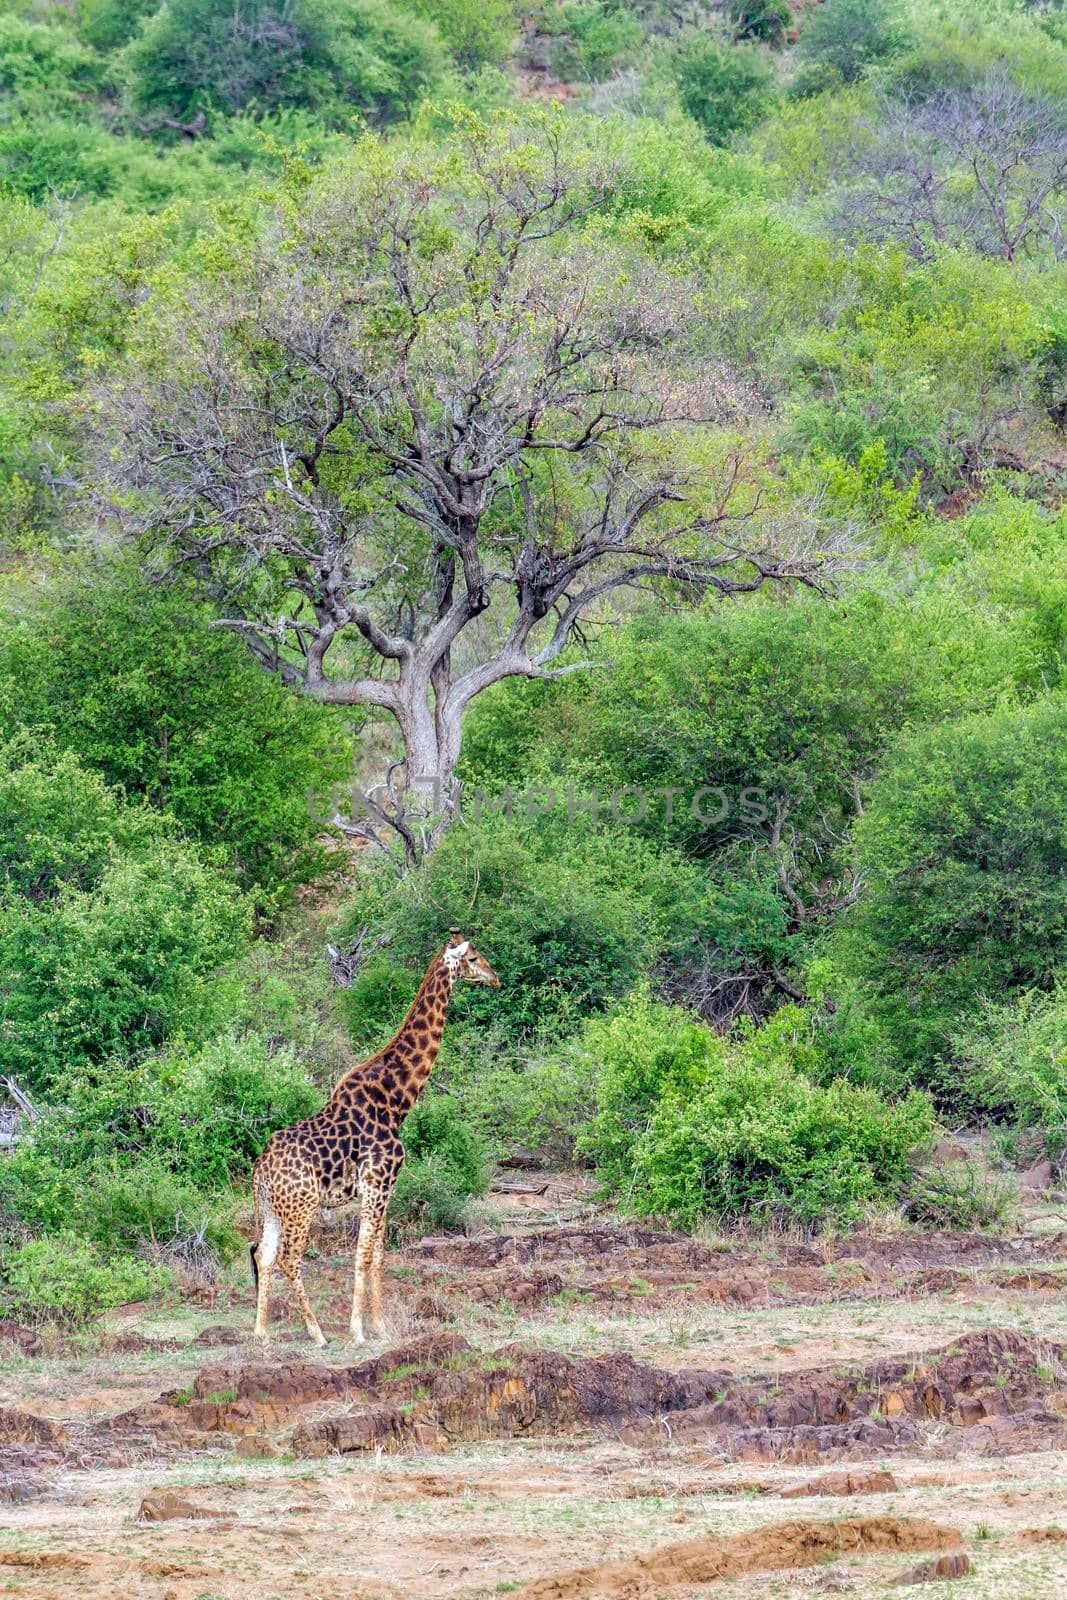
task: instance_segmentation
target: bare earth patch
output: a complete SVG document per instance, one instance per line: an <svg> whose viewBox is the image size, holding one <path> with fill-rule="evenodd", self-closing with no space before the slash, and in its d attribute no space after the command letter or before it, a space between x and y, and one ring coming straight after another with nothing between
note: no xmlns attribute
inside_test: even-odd
<svg viewBox="0 0 1067 1600"><path fill-rule="evenodd" d="M907 1234L805 1242L697 1240L623 1224L597 1210L573 1178L498 1197L498 1230L472 1239L425 1240L391 1256L393 1337L357 1350L335 1335L345 1325L349 1267L341 1230L323 1228L308 1282L332 1344L314 1352L283 1302L267 1354L250 1342L251 1286L220 1292L213 1304L129 1308L87 1340L7 1340L0 1348L0 1592L32 1597L233 1600L477 1597L638 1600L745 1595L759 1600L838 1592L872 1599L929 1570L920 1594L1062 1600L1067 1584L1067 1238L1036 1218L1018 1238Z"/></svg>

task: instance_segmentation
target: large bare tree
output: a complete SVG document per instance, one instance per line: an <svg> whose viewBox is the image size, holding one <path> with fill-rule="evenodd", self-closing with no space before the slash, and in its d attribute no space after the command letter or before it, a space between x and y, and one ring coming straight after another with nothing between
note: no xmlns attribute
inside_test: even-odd
<svg viewBox="0 0 1067 1600"><path fill-rule="evenodd" d="M625 189L625 171L546 119L531 124L470 122L442 147L391 148L369 139L324 180L296 186L251 240L220 232L198 273L155 294L133 332L130 367L98 400L104 448L97 459L106 498L159 562L192 564L220 606L223 624L241 631L260 659L299 690L333 704L375 708L396 721L403 748L359 828L380 842L399 836L409 861L438 835L452 808L464 713L475 696L507 676L548 677L577 669L582 622L624 588L696 586L729 595L775 580L819 583L821 535L814 520L779 514L739 449L723 442L744 401L714 353L715 309L689 275L665 270L604 215ZM436 789L434 820L420 824L413 795L419 783Z"/></svg>

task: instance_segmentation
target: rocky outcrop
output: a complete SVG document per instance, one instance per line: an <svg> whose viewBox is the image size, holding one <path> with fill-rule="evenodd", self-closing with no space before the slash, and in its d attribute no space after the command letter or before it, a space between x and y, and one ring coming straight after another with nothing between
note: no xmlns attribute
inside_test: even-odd
<svg viewBox="0 0 1067 1600"><path fill-rule="evenodd" d="M836 1523L801 1521L772 1525L731 1537L699 1539L658 1548L649 1553L566 1571L533 1583L520 1590L518 1600L654 1600L659 1600L675 1591L688 1595L694 1586L768 1570L803 1568L821 1564L838 1556L901 1551L957 1553L962 1541L957 1529L921 1519L879 1518L851 1518Z"/></svg>
<svg viewBox="0 0 1067 1600"><path fill-rule="evenodd" d="M807 1369L747 1382L723 1371L692 1369L673 1373L637 1362L622 1352L584 1359L515 1343L484 1353L453 1332L438 1332L403 1344L370 1361L340 1368L317 1363L227 1364L204 1367L188 1391L172 1390L106 1424L111 1434L137 1431L189 1445L223 1436L260 1437L295 1424L294 1447L300 1455L420 1446L439 1449L454 1441L565 1435L590 1428L613 1428L626 1442L698 1442L713 1447L723 1459L804 1464L908 1452L995 1454L1067 1446L1067 1416L1054 1408L1063 1398L1051 1372L1065 1352L1017 1333L994 1330L962 1338L943 1350L829 1372ZM934 1442L927 1435L930 1420L945 1425Z"/></svg>

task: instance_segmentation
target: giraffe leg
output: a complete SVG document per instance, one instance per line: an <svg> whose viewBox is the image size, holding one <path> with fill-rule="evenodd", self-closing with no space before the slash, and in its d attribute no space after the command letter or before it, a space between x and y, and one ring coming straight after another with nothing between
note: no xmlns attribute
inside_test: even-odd
<svg viewBox="0 0 1067 1600"><path fill-rule="evenodd" d="M259 1339L268 1339L269 1299L270 1281L277 1258L281 1237L281 1226L272 1208L267 1205L264 1209L264 1220L260 1239L255 1247L254 1261L258 1278L256 1319L254 1336Z"/></svg>
<svg viewBox="0 0 1067 1600"><path fill-rule="evenodd" d="M360 1225L355 1257L352 1313L349 1331L353 1339L360 1343L365 1342L364 1316L368 1287L371 1291L370 1335L375 1338L380 1332L380 1293L377 1306L373 1297L373 1268L376 1237L384 1228L389 1193L376 1178L360 1179Z"/></svg>
<svg viewBox="0 0 1067 1600"><path fill-rule="evenodd" d="M359 1174L360 1224L355 1263L352 1316L350 1327L352 1337L359 1342L364 1341L364 1312L369 1292L369 1332L371 1337L379 1337L382 1332L381 1297L381 1274L384 1252L388 1206L404 1157L404 1147L397 1137L374 1148Z"/></svg>
<svg viewBox="0 0 1067 1600"><path fill-rule="evenodd" d="M359 1231L355 1255L352 1311L350 1323L350 1335L358 1343L365 1343L364 1311L367 1295L368 1281L372 1267L374 1240L380 1212L381 1200L377 1190L361 1184Z"/></svg>
<svg viewBox="0 0 1067 1600"><path fill-rule="evenodd" d="M382 1274L387 1228L387 1212L384 1209L373 1240L369 1285L369 1327L372 1338L381 1336L384 1330L382 1312Z"/></svg>
<svg viewBox="0 0 1067 1600"><path fill-rule="evenodd" d="M294 1296L304 1318L309 1337L321 1348L327 1343L316 1317L302 1279L302 1264L310 1223L310 1217L291 1224L292 1231L284 1236L278 1259L278 1267L288 1279Z"/></svg>

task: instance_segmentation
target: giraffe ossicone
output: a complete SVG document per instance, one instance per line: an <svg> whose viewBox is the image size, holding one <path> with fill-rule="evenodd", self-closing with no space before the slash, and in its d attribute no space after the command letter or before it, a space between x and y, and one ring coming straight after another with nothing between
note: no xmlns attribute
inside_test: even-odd
<svg viewBox="0 0 1067 1600"><path fill-rule="evenodd" d="M453 928L451 940L432 959L411 1008L393 1039L380 1051L345 1074L322 1109L300 1123L274 1133L254 1166L253 1183L257 1238L250 1251L257 1292L256 1337L267 1338L270 1277L276 1265L288 1279L312 1339L321 1346L326 1343L302 1282L302 1265L310 1227L318 1210L359 1202L360 1218L355 1261L350 1333L359 1342L382 1333L381 1282L388 1206L405 1155L398 1129L426 1086L438 1053L453 985L462 979L498 987L500 982L485 958Z"/></svg>

